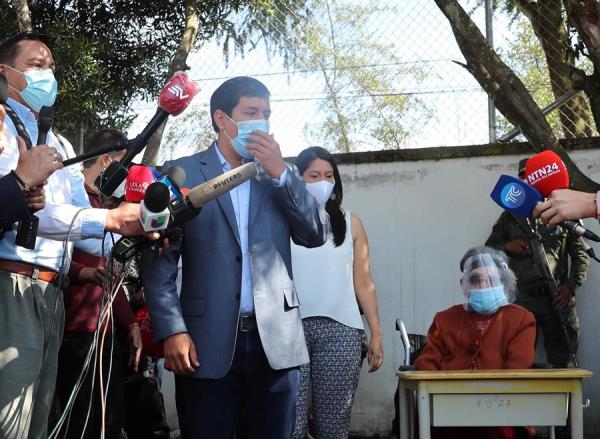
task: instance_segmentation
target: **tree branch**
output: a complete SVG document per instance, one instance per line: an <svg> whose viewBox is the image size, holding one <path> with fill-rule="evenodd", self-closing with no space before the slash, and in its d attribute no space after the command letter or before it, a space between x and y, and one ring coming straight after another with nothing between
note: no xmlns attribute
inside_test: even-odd
<svg viewBox="0 0 600 439"><path fill-rule="evenodd" d="M513 125L519 127L535 151L550 149L554 151L563 159L569 170L572 182L580 189L588 189L594 187L600 187L581 172L562 148L558 144L545 117L521 81L507 65L500 59L468 15L456 0L434 0L448 20L460 49L467 62L466 68L474 77L491 98L498 109Z"/></svg>
<svg viewBox="0 0 600 439"><path fill-rule="evenodd" d="M185 0L185 28L179 46L176 51L168 69L167 78L170 78L176 71L189 70L187 63L187 58L195 43L199 28L200 18L196 7L193 0ZM166 124L166 120L156 131L150 139L146 148L143 158L143 163L148 164L155 165L157 159L164 130Z"/></svg>
<svg viewBox="0 0 600 439"><path fill-rule="evenodd" d="M13 0L18 23L19 30L22 32L28 32L32 31L32 26L31 15L29 7L27 0Z"/></svg>

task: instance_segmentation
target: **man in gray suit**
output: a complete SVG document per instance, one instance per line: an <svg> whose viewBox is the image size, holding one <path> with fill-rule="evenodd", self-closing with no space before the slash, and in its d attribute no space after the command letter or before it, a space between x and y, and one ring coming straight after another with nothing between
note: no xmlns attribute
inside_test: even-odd
<svg viewBox="0 0 600 439"><path fill-rule="evenodd" d="M219 138L206 151L165 164L182 166L186 173L186 187L193 187L241 165L244 160L258 160L261 170L260 175L207 204L195 219L186 224L182 244L172 246L155 263L144 267L143 276L146 299L150 308L155 339L164 340L166 365L176 373L176 400L183 438L230 439L238 413L243 410L247 417L249 437L283 439L291 437L295 416L298 366L309 361L292 275L290 251L290 237L299 245L314 247L324 244L324 235L316 202L292 168L285 165L278 144L269 133L268 120L270 115L269 90L260 82L250 77L237 77L224 82L212 95L210 105L212 124ZM181 297L177 296L175 283L178 259L181 255L183 271Z"/></svg>

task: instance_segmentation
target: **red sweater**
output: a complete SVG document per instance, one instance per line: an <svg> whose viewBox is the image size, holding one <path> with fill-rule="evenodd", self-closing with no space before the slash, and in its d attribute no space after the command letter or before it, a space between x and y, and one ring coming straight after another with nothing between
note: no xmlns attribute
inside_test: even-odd
<svg viewBox="0 0 600 439"><path fill-rule="evenodd" d="M437 313L427 335L427 344L415 362L415 369L421 370L516 369L525 369L530 368L535 356L535 344L536 324L533 315L523 307L512 304L501 307L495 314L484 333L474 324L478 315L464 309L463 305L456 305L444 311Z"/></svg>
<svg viewBox="0 0 600 439"><path fill-rule="evenodd" d="M64 293L65 321L65 331L82 332L90 333L95 331L97 327L103 291L101 286L94 283L81 283L78 279L80 271L87 266L95 268L105 265L106 260L75 248L69 272L69 286ZM135 321L133 313L122 287L118 292L113 303L113 313L115 317L116 324L126 329ZM95 189L86 183L85 188L90 200L91 207L103 208L101 196ZM111 324L108 328L110 331Z"/></svg>

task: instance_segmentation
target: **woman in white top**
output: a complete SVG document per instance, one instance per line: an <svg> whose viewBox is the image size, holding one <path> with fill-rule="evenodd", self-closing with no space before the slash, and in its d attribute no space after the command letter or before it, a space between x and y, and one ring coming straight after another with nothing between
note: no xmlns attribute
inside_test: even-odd
<svg viewBox="0 0 600 439"><path fill-rule="evenodd" d="M330 216L330 228L329 239L322 247L309 249L292 244L292 256L293 276L300 302L300 308L311 362L301 367L298 390L297 411L294 439L305 439L307 432L308 399L310 394L315 419L313 436L317 439L330 439L347 438L354 395L357 387L362 357L363 324L358 305L364 312L371 335L368 345L367 356L370 372L376 371L383 362L382 341L375 286L370 271L368 241L363 225L358 216L341 208L343 193L341 179L334 159L328 151L320 147L311 147L301 152L295 162L306 184L307 189Z"/></svg>

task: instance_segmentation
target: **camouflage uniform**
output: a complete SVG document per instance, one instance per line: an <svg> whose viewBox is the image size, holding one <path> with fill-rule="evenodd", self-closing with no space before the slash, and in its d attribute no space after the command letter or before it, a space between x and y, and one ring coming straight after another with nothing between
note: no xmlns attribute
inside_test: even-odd
<svg viewBox="0 0 600 439"><path fill-rule="evenodd" d="M556 367L573 367L562 329L559 316L554 306L542 273L537 267L531 254L523 255L509 255L509 264L516 276L518 296L516 302L533 313L536 319L538 328L542 330L544 337L544 345L547 355L547 361ZM558 286L567 285L575 292L584 282L588 269L589 259L578 239L559 226L547 227L538 220L528 219L529 224L533 224L534 231L540 236L547 258L549 267ZM504 211L494 226L485 245L504 251L508 242L519 239L529 242L528 236L510 213ZM575 306L575 298L573 297L564 311L568 317L568 327L573 348L577 349L580 328Z"/></svg>

